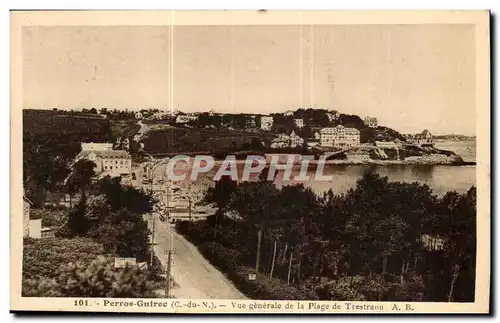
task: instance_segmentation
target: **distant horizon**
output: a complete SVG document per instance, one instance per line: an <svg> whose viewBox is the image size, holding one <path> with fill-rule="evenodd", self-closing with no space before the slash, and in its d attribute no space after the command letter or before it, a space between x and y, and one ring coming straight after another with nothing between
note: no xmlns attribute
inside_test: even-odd
<svg viewBox="0 0 500 323"><path fill-rule="evenodd" d="M379 124L406 133L417 133L427 128L433 133L462 133L468 136L475 135L475 77L474 26L464 24L420 25L381 25L191 26L177 26L173 32L168 26L32 26L23 28L23 108L49 110L56 108L65 110L86 108L127 109L134 112L143 109L178 110L188 113L214 110L218 112L263 114L280 113L290 110L318 108L366 117L378 117Z"/></svg>

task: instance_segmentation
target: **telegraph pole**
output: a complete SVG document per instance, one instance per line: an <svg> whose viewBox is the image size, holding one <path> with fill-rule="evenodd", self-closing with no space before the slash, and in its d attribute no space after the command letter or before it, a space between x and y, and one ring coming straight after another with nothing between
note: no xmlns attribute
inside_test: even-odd
<svg viewBox="0 0 500 323"><path fill-rule="evenodd" d="M171 236L167 252L166 251L167 256L166 275L165 294L165 298L170 298L172 283L171 273L172 269L172 251L173 243L172 232ZM170 190L168 185L168 181L165 181L165 203L166 215L165 220L167 221L167 225L170 226L169 198Z"/></svg>
<svg viewBox="0 0 500 323"><path fill-rule="evenodd" d="M153 266L154 258L154 253L155 233L155 211L153 210L151 214L152 228L151 247L150 254L151 259L150 260L150 266ZM150 187L150 195L153 196L153 185L154 171L154 167L155 166L151 165L150 174L149 173Z"/></svg>
<svg viewBox="0 0 500 323"><path fill-rule="evenodd" d="M151 247L151 252L150 250L151 258L151 267L153 264L154 259L154 255L155 233L155 217L153 212L152 215L152 230Z"/></svg>
<svg viewBox="0 0 500 323"><path fill-rule="evenodd" d="M171 287L171 278L172 260L173 236L171 232L171 237L167 253L166 251L167 261L165 272L166 276L165 295L166 299L170 297ZM152 196L153 194L154 172L156 168L169 161L169 157L162 160L151 166L150 173L150 190ZM164 195L165 203L165 207L166 215L165 220L167 221L167 225L170 225L169 202L168 193L169 195L167 181L165 181L165 197ZM151 262L151 266L153 263L154 255L155 221L155 212L152 212L152 219L151 217L152 225Z"/></svg>
<svg viewBox="0 0 500 323"><path fill-rule="evenodd" d="M171 277L172 257L172 252L170 247L169 250L165 253L167 253L167 258L166 275L165 294L165 298L170 298L171 282Z"/></svg>

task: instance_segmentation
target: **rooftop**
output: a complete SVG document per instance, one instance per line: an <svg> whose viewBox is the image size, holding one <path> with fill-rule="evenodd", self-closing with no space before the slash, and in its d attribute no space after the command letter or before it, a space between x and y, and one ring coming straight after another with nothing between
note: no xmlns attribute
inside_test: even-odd
<svg viewBox="0 0 500 323"><path fill-rule="evenodd" d="M128 159L132 157L130 155L127 151L123 150L111 150L107 151L84 151L80 152L78 156L81 158L86 158L90 156L92 154L96 155L97 157L106 158L107 158Z"/></svg>

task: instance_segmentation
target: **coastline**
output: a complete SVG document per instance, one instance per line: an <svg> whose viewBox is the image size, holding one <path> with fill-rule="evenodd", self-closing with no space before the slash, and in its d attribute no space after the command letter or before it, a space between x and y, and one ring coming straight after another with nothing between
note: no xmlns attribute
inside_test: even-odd
<svg viewBox="0 0 500 323"><path fill-rule="evenodd" d="M453 160L443 160L439 161L433 160L370 160L343 160L335 159L325 161L325 165L417 165L440 166L475 166L477 162L473 161ZM238 164L245 164L246 159L237 159L236 162ZM310 165L313 166L318 164L318 160L317 159L311 160ZM214 158L215 163L222 163L225 159ZM283 156L290 155L288 154L280 154ZM295 164L300 167L300 162Z"/></svg>

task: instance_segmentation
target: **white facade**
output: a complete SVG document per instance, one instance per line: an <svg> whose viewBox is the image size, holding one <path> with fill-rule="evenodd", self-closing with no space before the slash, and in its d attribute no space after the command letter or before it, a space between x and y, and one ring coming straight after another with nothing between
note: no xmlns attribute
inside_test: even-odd
<svg viewBox="0 0 500 323"><path fill-rule="evenodd" d="M300 147L303 145L304 141L304 139L297 135L296 135L294 131L292 131L292 133L290 135L290 147Z"/></svg>
<svg viewBox="0 0 500 323"><path fill-rule="evenodd" d="M434 144L433 136L432 135L429 130L425 129L422 133L415 136L415 141L414 139L415 144L416 144L420 146L433 146Z"/></svg>
<svg viewBox="0 0 500 323"><path fill-rule="evenodd" d="M335 120L339 120L338 119L340 115L337 111L330 111L332 112L327 112L326 115L331 123L333 121Z"/></svg>
<svg viewBox="0 0 500 323"><path fill-rule="evenodd" d="M281 148L288 147L289 145L290 137L285 134L279 134L277 137L272 140L271 144L271 148Z"/></svg>
<svg viewBox="0 0 500 323"><path fill-rule="evenodd" d="M256 126L256 122L255 120L256 116L255 115L252 115L248 116L248 117L246 121L246 127L248 127L252 128Z"/></svg>
<svg viewBox="0 0 500 323"><path fill-rule="evenodd" d="M295 118L297 119L294 119L294 122L297 127L301 129L302 128L304 127L304 123L303 119L299 118Z"/></svg>
<svg viewBox="0 0 500 323"><path fill-rule="evenodd" d="M395 149L400 147L400 144L393 141L385 142L387 141L375 141L375 146L381 148L393 148Z"/></svg>
<svg viewBox="0 0 500 323"><path fill-rule="evenodd" d="M177 115L176 120L175 122L178 124L184 124L188 123L192 121L196 121L198 118L198 116L192 115Z"/></svg>
<svg viewBox="0 0 500 323"><path fill-rule="evenodd" d="M373 117L366 117L364 120L365 125L367 125L369 127L374 128L378 127L378 119Z"/></svg>
<svg viewBox="0 0 500 323"><path fill-rule="evenodd" d="M262 130L269 131L272 129L273 123L273 117L271 116L262 116L260 122L260 127Z"/></svg>
<svg viewBox="0 0 500 323"><path fill-rule="evenodd" d="M35 239L40 239L42 236L42 219L38 219L34 220L30 220L29 223L29 237Z"/></svg>
<svg viewBox="0 0 500 323"><path fill-rule="evenodd" d="M276 138L272 140L271 147L272 148L296 147L300 147L304 144L304 140L301 136L296 135L294 131L289 135L283 134L279 134Z"/></svg>
<svg viewBox="0 0 500 323"><path fill-rule="evenodd" d="M322 128L320 131L320 145L324 147L345 147L356 146L360 144L360 133L358 129L352 128L347 128L341 125L336 126L338 127L334 127Z"/></svg>
<svg viewBox="0 0 500 323"><path fill-rule="evenodd" d="M25 197L23 195L23 237L28 237L29 235L30 215L31 201L30 201Z"/></svg>
<svg viewBox="0 0 500 323"><path fill-rule="evenodd" d="M143 120L143 114L140 112L136 112L135 115L135 119L141 120L142 118Z"/></svg>
<svg viewBox="0 0 500 323"><path fill-rule="evenodd" d="M132 173L132 160L130 155L127 151L121 150L112 150L110 151L83 151L77 156L77 160L82 159L87 159L94 162L96 165L95 171L98 173L104 172L108 173L112 175L127 175Z"/></svg>
<svg viewBox="0 0 500 323"><path fill-rule="evenodd" d="M307 142L307 146L310 148L314 147L319 146L320 142L319 144L319 141L315 140L310 140Z"/></svg>
<svg viewBox="0 0 500 323"><path fill-rule="evenodd" d="M81 150L84 151L109 151L113 149L113 143L83 143L82 141L81 146Z"/></svg>
<svg viewBox="0 0 500 323"><path fill-rule="evenodd" d="M129 138L125 138L122 143L122 146L124 150L129 150L130 146L130 142Z"/></svg>

